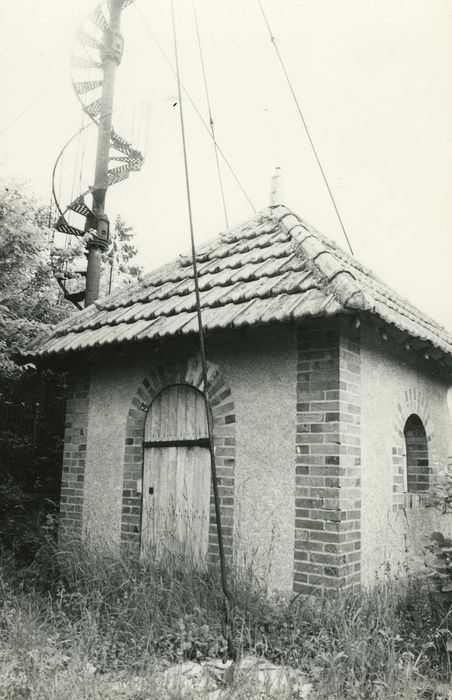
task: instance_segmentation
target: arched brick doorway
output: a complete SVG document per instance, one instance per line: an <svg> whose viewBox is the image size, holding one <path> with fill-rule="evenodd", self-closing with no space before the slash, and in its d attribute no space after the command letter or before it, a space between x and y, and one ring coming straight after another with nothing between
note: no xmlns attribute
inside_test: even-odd
<svg viewBox="0 0 452 700"><path fill-rule="evenodd" d="M208 546L210 506L210 459L207 415L205 399L201 391L186 384L177 384L165 388L156 397L148 410L145 422L143 450L143 495L141 552L145 555L152 553L160 556L166 551L196 558L206 557Z"/></svg>
<svg viewBox="0 0 452 700"><path fill-rule="evenodd" d="M142 488L143 464L143 438L146 418L150 407L155 399L165 388L178 384L187 385L200 392L204 391L200 363L197 357L191 357L186 363L179 365L158 365L146 376L138 387L132 400L127 419L124 450L121 531L121 540L123 546L138 553L141 541L143 492ZM235 435L236 421L235 407L231 391L219 369L208 361L208 379L207 392L212 412L216 453L216 460L225 553L228 558L232 559L233 539L235 461L236 441ZM211 497L208 546L208 554L214 558L218 556L218 547L214 504Z"/></svg>

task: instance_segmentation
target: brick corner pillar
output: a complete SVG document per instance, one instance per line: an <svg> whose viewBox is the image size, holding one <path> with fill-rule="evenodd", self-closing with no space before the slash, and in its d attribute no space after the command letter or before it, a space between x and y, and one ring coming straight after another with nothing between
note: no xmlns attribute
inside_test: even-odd
<svg viewBox="0 0 452 700"><path fill-rule="evenodd" d="M82 517L84 493L84 479L85 475L88 422L89 392L89 376L81 373L72 377L67 391L66 404L66 414L60 504L60 519L59 542L82 535Z"/></svg>
<svg viewBox="0 0 452 700"><path fill-rule="evenodd" d="M298 332L297 409L295 498L296 502L294 573L294 591L307 594L319 592L330 593L347 588L358 589L360 585L361 527L360 369L360 336L349 317L329 319L317 319L299 326Z"/></svg>

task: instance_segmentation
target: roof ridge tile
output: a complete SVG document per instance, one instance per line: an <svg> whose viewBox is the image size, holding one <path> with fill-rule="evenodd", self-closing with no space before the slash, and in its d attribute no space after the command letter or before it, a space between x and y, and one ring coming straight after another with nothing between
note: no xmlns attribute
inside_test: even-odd
<svg viewBox="0 0 452 700"><path fill-rule="evenodd" d="M288 212L287 207L279 207L274 210L275 218L297 245L298 252L311 264L313 273L319 277L335 296L344 309L370 310L374 309L374 302L367 295L351 272L343 268L334 253L326 248L325 245L313 231L309 231L303 223L293 214Z"/></svg>

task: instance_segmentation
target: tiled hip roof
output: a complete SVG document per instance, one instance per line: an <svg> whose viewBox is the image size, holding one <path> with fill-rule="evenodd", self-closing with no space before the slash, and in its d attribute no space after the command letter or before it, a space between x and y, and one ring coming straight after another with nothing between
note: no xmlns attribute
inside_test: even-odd
<svg viewBox="0 0 452 700"><path fill-rule="evenodd" d="M264 211L243 225L221 236L198 251L197 256L203 321L207 329L231 328L349 312L363 312L374 314L405 333L421 340L447 354L452 354L452 337L441 327L399 296L335 244L309 226L283 205ZM27 356L37 358L113 344L196 332L197 324L193 274L190 257L181 257L176 261L148 274L139 285L124 289L75 314L55 328L45 342L35 343Z"/></svg>

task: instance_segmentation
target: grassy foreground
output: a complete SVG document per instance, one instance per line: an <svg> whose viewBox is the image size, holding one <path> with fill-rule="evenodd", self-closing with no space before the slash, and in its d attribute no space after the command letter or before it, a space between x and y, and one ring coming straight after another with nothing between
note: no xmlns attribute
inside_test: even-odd
<svg viewBox="0 0 452 700"><path fill-rule="evenodd" d="M89 552L76 541L62 551L49 544L41 548L31 565L19 565L10 554L2 554L0 581L0 698L60 699L103 698L142 699L176 697L155 684L156 673L162 664L221 657L225 649L221 631L222 599L217 568L200 571L170 555L159 564L141 564L133 558ZM425 584L416 577L383 577L372 590L359 595L343 594L334 599L317 599L278 597L268 598L249 571L234 573L233 584L236 606L234 636L238 654L254 654L305 671L314 685L314 698L448 698L446 686L451 674L446 642L452 638L450 612L436 603ZM236 689L232 697L255 697Z"/></svg>

